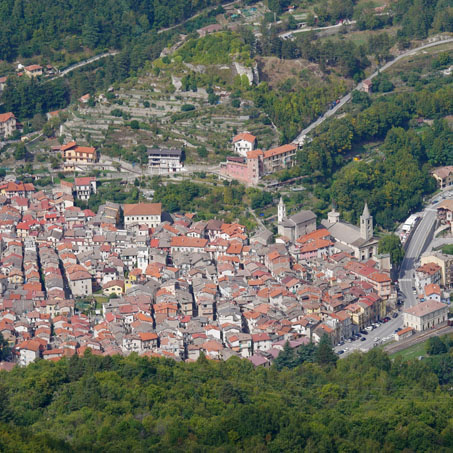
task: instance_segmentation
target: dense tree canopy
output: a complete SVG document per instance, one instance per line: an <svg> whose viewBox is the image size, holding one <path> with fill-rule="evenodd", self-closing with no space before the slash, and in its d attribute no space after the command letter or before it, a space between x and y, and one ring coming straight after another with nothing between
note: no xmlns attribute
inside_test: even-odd
<svg viewBox="0 0 453 453"><path fill-rule="evenodd" d="M171 26L188 18L207 6L219 4L220 0L125 0L121 2L110 0L5 0L0 3L0 21L3 25L0 29L0 59L11 60L19 56L28 57L35 55L50 56L53 51L60 51L66 47L78 47L82 45L91 49L122 48L153 30Z"/></svg>
<svg viewBox="0 0 453 453"><path fill-rule="evenodd" d="M404 257L404 251L400 240L398 236L394 234L384 235L379 241L378 248L378 253L389 253L392 264L398 266L402 261Z"/></svg>
<svg viewBox="0 0 453 453"><path fill-rule="evenodd" d="M453 132L446 122L440 118L453 112L453 85L446 80L443 84L433 83L416 92L391 95L379 98L367 108L368 98L361 96L354 96L355 103L362 104L365 108L358 113L331 121L321 129L317 136L299 152L298 158L303 173L319 180L327 181L333 176L333 183L329 190L331 198L335 200L348 221L356 222L361 212L360 208L366 199L378 224L388 229L393 228L395 221L404 219L408 213L421 207L423 196L434 191L435 182L429 173L431 166L453 164ZM376 140L384 141L381 147L370 158L357 162L351 162L345 166L346 160L345 156L355 148ZM420 116L434 119L433 125L420 131L410 127L411 120Z"/></svg>
<svg viewBox="0 0 453 453"><path fill-rule="evenodd" d="M393 451L446 452L453 448L453 398L449 389L453 381L451 359L448 354L440 354L422 361L406 362L396 359L392 362L383 351L374 350L366 354L357 354L339 361L335 367L319 365L308 360L292 369L254 369L248 361L233 358L224 363L211 362L203 358L196 363L177 363L171 360L140 358L134 354L126 358L93 356L89 353L83 358L74 357L56 362L41 361L26 368L17 368L8 373L0 371L0 450L6 452L29 451L67 452L222 451L309 451L330 452Z"/></svg>

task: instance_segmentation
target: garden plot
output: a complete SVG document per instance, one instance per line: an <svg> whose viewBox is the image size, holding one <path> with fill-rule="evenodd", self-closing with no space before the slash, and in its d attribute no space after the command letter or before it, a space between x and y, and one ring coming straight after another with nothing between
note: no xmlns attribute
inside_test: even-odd
<svg viewBox="0 0 453 453"><path fill-rule="evenodd" d="M101 103L75 111L69 121L64 125L63 133L67 136L99 146L102 154L102 145L110 146L115 144L125 148L132 148L140 144L147 146L178 147L185 146L187 163L204 161L208 163L224 161L226 155L231 154L231 138L241 131L247 130L258 137L260 147L277 146L278 134L264 116L245 101L237 108L233 107L228 92L222 92L217 104L211 105L208 101L208 93L202 86L195 91L186 91L174 90L181 78L164 76L160 78L143 78L123 86L114 92L115 97L108 102Z"/></svg>

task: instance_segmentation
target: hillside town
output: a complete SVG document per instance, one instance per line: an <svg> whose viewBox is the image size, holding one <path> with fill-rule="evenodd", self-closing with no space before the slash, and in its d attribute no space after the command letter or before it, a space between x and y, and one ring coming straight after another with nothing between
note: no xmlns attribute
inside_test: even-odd
<svg viewBox="0 0 453 453"><path fill-rule="evenodd" d="M0 229L1 239L0 292L0 332L13 348L15 362L26 365L39 358L55 360L91 349L92 353L106 355L135 353L191 361L204 354L207 358L225 360L234 355L248 359L257 366L269 366L287 342L294 348L328 335L334 344L359 336L368 327L398 311L397 289L390 279L390 256L377 254L376 240L373 236L373 220L365 204L359 227L343 222L335 209L322 224L311 211L303 211L288 217L283 200L279 202L278 233L274 243L272 232L263 229L250 236L243 225L216 220L194 221L195 213L165 215L159 203L118 204L107 202L96 213L74 206L77 199L87 200L96 190L96 178L81 177L73 183L63 182L47 192L37 191L33 185L7 181L0 185ZM438 258L433 257L417 269L422 307L407 313L403 334L431 327L438 322L443 322L447 312L440 286L447 283ZM426 325L420 319L440 308L442 316Z"/></svg>

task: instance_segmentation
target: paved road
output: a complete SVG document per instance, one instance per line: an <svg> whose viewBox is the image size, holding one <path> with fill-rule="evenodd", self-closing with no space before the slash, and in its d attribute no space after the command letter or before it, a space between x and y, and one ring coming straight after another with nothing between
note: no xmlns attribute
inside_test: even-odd
<svg viewBox="0 0 453 453"><path fill-rule="evenodd" d="M402 327L403 321L402 315L400 312L398 318L391 318L389 322L383 323L378 327L373 330L366 335L363 335L364 341L358 340L350 342L346 341L344 345L334 347L334 349L337 353L340 350L346 351L340 357L344 357L356 351L360 351L365 352L379 345L388 341L392 341L395 330Z"/></svg>
<svg viewBox="0 0 453 453"><path fill-rule="evenodd" d="M75 70L99 60L109 56L114 56L120 52L115 50L116 51L111 51L100 54L79 62L72 65L68 67L54 76L50 78L45 80L45 83L55 79L63 77L69 73Z"/></svg>
<svg viewBox="0 0 453 453"><path fill-rule="evenodd" d="M296 144L303 144L306 135L323 122L338 111L343 105L350 101L352 92L356 89L359 90L363 87L361 81L352 91L339 100L341 101L333 108L324 113L324 115L319 118L302 131L300 133L292 142ZM453 38L448 38L424 45L414 49L405 52L396 57L392 60L388 62L368 77L368 79L372 79L378 75L379 73L384 71L403 58L413 55L422 50L428 48L447 43L453 42Z"/></svg>
<svg viewBox="0 0 453 453"><path fill-rule="evenodd" d="M416 264L428 244L428 239L433 230L436 219L436 212L432 205L429 205L423 213L422 219L418 225L408 245L405 256L401 265L399 280L400 289L404 297L404 303L405 309L416 305L417 301L412 289L415 285L414 281Z"/></svg>
<svg viewBox="0 0 453 453"><path fill-rule="evenodd" d="M421 215L422 218L408 243L406 253L401 266L399 278L399 285L404 303L404 308L408 308L414 306L417 302L416 298L413 292L415 268L420 257L429 244L433 232L435 228L436 218L436 206L446 198L453 196L453 188L450 187L443 190L443 192L434 196ZM335 351L344 350L343 357L355 351L367 351L375 346L392 341L395 330L403 326L403 317L400 311L399 316L391 319L388 323L384 323L379 327L370 332L366 337L365 341L357 340L351 343L347 342L343 345L334 347Z"/></svg>
<svg viewBox="0 0 453 453"><path fill-rule="evenodd" d="M290 31L280 33L278 36L283 39L288 39L292 37L293 35L305 32L312 31L319 31L335 29L344 26L352 25L356 23L356 21L346 21L343 23L339 23L334 25L323 27L308 27Z"/></svg>
<svg viewBox="0 0 453 453"><path fill-rule="evenodd" d="M207 12L215 9L219 6L221 6L224 8L234 4L238 3L239 0L235 0L235 1L225 4L216 5L216 6L209 8L204 9L198 13L185 20L184 21L167 28L161 29L156 34L160 34L170 30L174 29L183 25L187 22L194 19L203 14Z"/></svg>
<svg viewBox="0 0 453 453"><path fill-rule="evenodd" d="M406 251L405 256L401 265L399 277L399 283L400 289L403 294L404 305L406 309L413 306L418 302L413 292L415 272L415 268L422 253L428 248L432 233L435 227L436 217L436 206L442 202L446 198L453 196L453 190L451 187L443 190L443 193L435 195L423 212L422 219L416 228L408 244Z"/></svg>

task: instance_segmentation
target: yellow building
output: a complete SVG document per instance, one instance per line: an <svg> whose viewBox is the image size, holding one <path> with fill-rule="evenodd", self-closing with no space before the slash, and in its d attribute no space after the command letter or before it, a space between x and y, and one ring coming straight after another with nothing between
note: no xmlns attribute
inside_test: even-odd
<svg viewBox="0 0 453 453"><path fill-rule="evenodd" d="M97 155L95 147L83 147L78 145L73 141L61 147L61 153L64 163L64 167L66 171L75 171L76 165L85 165L95 163L97 159Z"/></svg>

